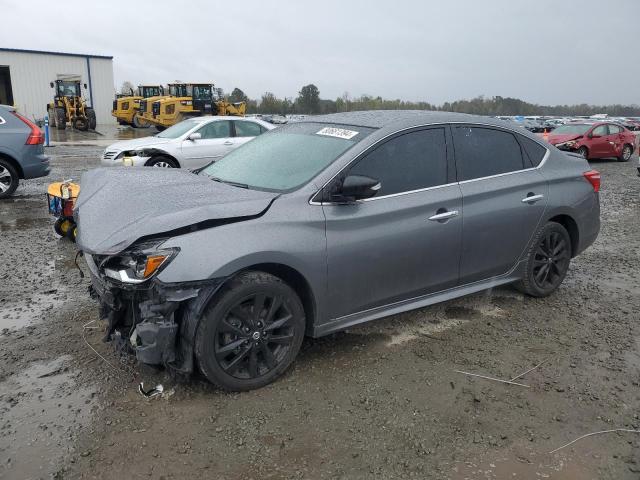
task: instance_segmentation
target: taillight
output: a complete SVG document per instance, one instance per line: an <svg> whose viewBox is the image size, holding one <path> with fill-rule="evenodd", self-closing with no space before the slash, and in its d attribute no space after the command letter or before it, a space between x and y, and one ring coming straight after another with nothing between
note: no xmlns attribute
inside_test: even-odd
<svg viewBox="0 0 640 480"><path fill-rule="evenodd" d="M601 175L599 171L595 170L591 170L589 171L588 171L583 174L585 178L592 186L594 190L594 192L599 192L600 188L601 180Z"/></svg>
<svg viewBox="0 0 640 480"><path fill-rule="evenodd" d="M14 111L13 114L29 127L31 131L25 143L27 145L35 145L44 144L44 136L42 132L37 125L36 125L28 119Z"/></svg>

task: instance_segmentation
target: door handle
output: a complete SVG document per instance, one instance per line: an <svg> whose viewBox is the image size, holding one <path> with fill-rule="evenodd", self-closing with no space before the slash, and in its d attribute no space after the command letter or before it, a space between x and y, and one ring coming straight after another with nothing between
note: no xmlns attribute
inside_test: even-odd
<svg viewBox="0 0 640 480"><path fill-rule="evenodd" d="M234 143L230 141L226 141L225 140L224 145L230 146L228 145L233 145Z"/></svg>
<svg viewBox="0 0 640 480"><path fill-rule="evenodd" d="M457 210L453 210L451 211L446 211L439 213L437 213L428 218L428 220L433 221L443 221L449 219L453 217L458 216L459 212Z"/></svg>
<svg viewBox="0 0 640 480"><path fill-rule="evenodd" d="M540 194L536 194L538 195L531 195L526 197L521 200L522 203L534 203L544 198L544 195Z"/></svg>

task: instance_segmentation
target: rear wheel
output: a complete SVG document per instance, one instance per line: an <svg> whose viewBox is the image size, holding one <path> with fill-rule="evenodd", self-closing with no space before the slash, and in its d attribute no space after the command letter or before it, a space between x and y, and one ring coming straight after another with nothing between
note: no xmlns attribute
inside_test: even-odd
<svg viewBox="0 0 640 480"><path fill-rule="evenodd" d="M175 160L169 157L159 155L161 156L156 156L152 157L148 162L147 160L146 166L156 167L163 168L179 168L179 166Z"/></svg>
<svg viewBox="0 0 640 480"><path fill-rule="evenodd" d="M58 130L65 130L66 128L66 113L64 108L57 108L55 109L56 119L56 126Z"/></svg>
<svg viewBox="0 0 640 480"><path fill-rule="evenodd" d="M195 352L199 367L208 380L222 388L232 391L243 391L258 388L270 383L284 373L294 360L302 343L305 327L305 313L299 298L292 288L273 275L256 271L242 273L230 281L212 301L204 314L196 333Z"/></svg>
<svg viewBox="0 0 640 480"><path fill-rule="evenodd" d="M567 231L560 223L550 222L539 229L530 247L526 261L524 278L515 285L522 292L535 297L543 297L549 295L558 288L564 279L569 267L572 250L570 237Z"/></svg>
<svg viewBox="0 0 640 480"><path fill-rule="evenodd" d="M625 144L623 147L621 154L617 159L621 162L625 162L629 161L633 153L633 148L630 144Z"/></svg>
<svg viewBox="0 0 640 480"><path fill-rule="evenodd" d="M579 148L576 153L577 153L583 157L586 161L588 158L588 151L587 147L583 146Z"/></svg>
<svg viewBox="0 0 640 480"><path fill-rule="evenodd" d="M19 181L18 174L13 165L6 160L0 157L0 199L5 198L11 195L16 189L18 185Z"/></svg>
<svg viewBox="0 0 640 480"><path fill-rule="evenodd" d="M68 230L67 229L66 237L70 240L75 243L77 235L77 226L75 223L71 222L71 224Z"/></svg>
<svg viewBox="0 0 640 480"><path fill-rule="evenodd" d="M147 128L150 126L146 121L142 120L140 116L138 115L134 115L132 124L131 125L135 128Z"/></svg>
<svg viewBox="0 0 640 480"><path fill-rule="evenodd" d="M88 128L91 130L95 130L97 124L96 120L96 116L95 112L93 108L88 108L86 109L86 113L88 124Z"/></svg>
<svg viewBox="0 0 640 480"><path fill-rule="evenodd" d="M69 219L65 218L58 218L54 225L54 230L56 234L62 237L66 237L72 225L72 223Z"/></svg>

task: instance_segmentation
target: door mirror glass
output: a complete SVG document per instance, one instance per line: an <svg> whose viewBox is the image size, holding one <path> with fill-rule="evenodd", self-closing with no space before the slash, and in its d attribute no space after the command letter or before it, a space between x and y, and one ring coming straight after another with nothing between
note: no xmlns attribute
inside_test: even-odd
<svg viewBox="0 0 640 480"><path fill-rule="evenodd" d="M338 196L342 199L348 201L370 198L377 194L381 187L381 183L376 179L362 175L349 175L344 180Z"/></svg>
<svg viewBox="0 0 640 480"><path fill-rule="evenodd" d="M193 141L198 140L202 138L202 134L198 132L193 132L195 133L191 133L188 137L189 140Z"/></svg>

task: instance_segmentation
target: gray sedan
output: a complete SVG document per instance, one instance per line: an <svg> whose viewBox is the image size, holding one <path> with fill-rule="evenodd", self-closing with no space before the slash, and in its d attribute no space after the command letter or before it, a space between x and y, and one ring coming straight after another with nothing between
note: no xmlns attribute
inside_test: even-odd
<svg viewBox="0 0 640 480"><path fill-rule="evenodd" d="M266 385L283 373L296 357L305 334L317 337L372 320L506 284L513 284L528 296L541 297L555 292L565 277L572 259L593 243L599 233L599 175L584 159L559 151L527 131L495 119L440 112L379 111L311 117L268 132L203 169L199 175L166 169L96 170L84 174L77 212L79 223L78 245L85 253L95 293L109 317L108 338L128 343L140 361L186 372L199 368L210 381L228 390L246 390Z"/></svg>
<svg viewBox="0 0 640 480"><path fill-rule="evenodd" d="M43 146L44 138L42 131L32 122L18 113L14 107L0 104L0 199L10 196L16 189L20 179L27 179L45 176L50 173L49 157L45 155Z"/></svg>

